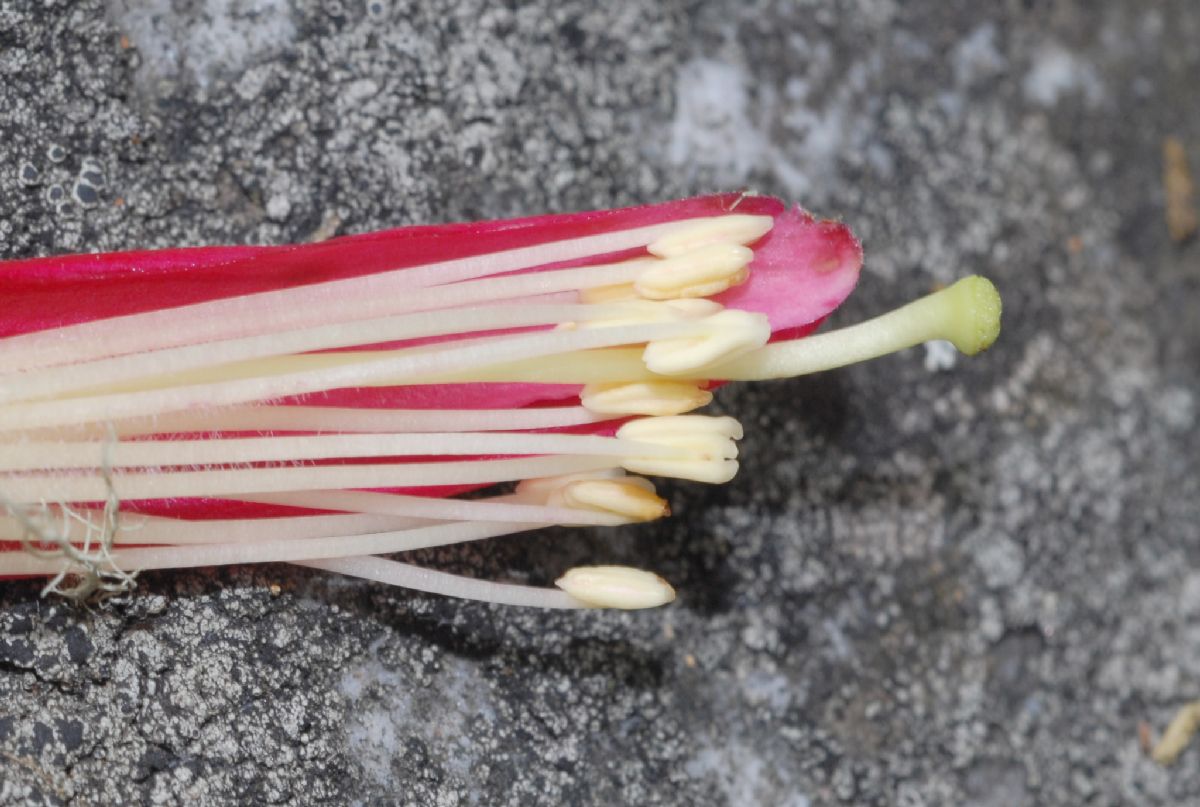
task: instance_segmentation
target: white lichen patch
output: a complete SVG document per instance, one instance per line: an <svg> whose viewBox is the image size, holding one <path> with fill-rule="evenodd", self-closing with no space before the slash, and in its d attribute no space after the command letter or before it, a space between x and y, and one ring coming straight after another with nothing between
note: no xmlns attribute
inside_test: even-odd
<svg viewBox="0 0 1200 807"><path fill-rule="evenodd" d="M924 367L929 373L954 369L957 361L958 352L951 342L943 340L936 340L925 343Z"/></svg>
<svg viewBox="0 0 1200 807"><path fill-rule="evenodd" d="M810 798L793 785L786 769L769 763L758 748L739 742L733 742L719 746L701 747L685 766L688 776L713 780L730 805L764 804L764 798L779 799L772 802L787 807L810 807Z"/></svg>
<svg viewBox="0 0 1200 807"><path fill-rule="evenodd" d="M711 171L720 182L735 186L746 181L753 171L769 159L767 141L751 118L747 73L741 66L705 58L699 58L682 65L676 78L676 110L668 141L667 158L676 165Z"/></svg>
<svg viewBox="0 0 1200 807"><path fill-rule="evenodd" d="M382 639L372 643L367 658L343 673L338 687L348 703L346 733L347 744L368 780L389 793L394 783L394 764L403 753L406 740L417 736L429 751L431 758L455 777L464 786L482 761L472 752L479 747L472 739L472 726L487 727L497 723L487 685L471 663L456 659L447 659L435 687L420 686L414 678L389 668L381 659L384 646Z"/></svg>
<svg viewBox="0 0 1200 807"><path fill-rule="evenodd" d="M1091 106L1103 101L1104 89L1102 82L1093 66L1057 43L1047 43L1035 54L1032 65L1023 82L1024 95L1029 100L1044 107L1053 107L1064 97L1080 93Z"/></svg>
<svg viewBox="0 0 1200 807"><path fill-rule="evenodd" d="M970 87L990 77L1003 72L1007 66L1007 61L996 46L996 26L989 22L981 25L959 43L954 50L952 60L956 83L963 88Z"/></svg>
<svg viewBox="0 0 1200 807"><path fill-rule="evenodd" d="M177 14L170 0L109 0L109 15L137 48L142 60L141 69L143 79L175 79L187 77L206 87L216 75L235 75L255 62L278 54L294 40L296 33L288 0L204 0L205 14Z"/></svg>

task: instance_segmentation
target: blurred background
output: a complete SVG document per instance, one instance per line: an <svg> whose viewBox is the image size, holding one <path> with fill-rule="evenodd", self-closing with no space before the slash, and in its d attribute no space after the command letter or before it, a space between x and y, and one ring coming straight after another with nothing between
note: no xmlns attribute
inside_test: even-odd
<svg viewBox="0 0 1200 807"><path fill-rule="evenodd" d="M90 612L39 599L36 585L0 587L0 803L79 803L915 805L1185 804L1200 794L1200 747L1163 769L1147 753L1177 709L1200 696L1200 476L1196 470L1200 263L1191 167L1200 166L1200 11L1194 0L921 0L487 3L480 0L0 0L0 257L215 243L284 243L399 225L608 207L739 188L779 195L852 226L867 248L861 286L832 324L856 322L971 272L992 276L1006 297L1005 331L995 349L969 362L930 347L819 377L723 390L716 405L746 423L741 475L722 489L667 485L676 515L665 523L617 532L562 531L419 556L418 561L481 576L544 583L578 562L624 562L657 569L681 591L674 607L642 614L541 614L455 602L279 567L146 575L132 601Z"/></svg>

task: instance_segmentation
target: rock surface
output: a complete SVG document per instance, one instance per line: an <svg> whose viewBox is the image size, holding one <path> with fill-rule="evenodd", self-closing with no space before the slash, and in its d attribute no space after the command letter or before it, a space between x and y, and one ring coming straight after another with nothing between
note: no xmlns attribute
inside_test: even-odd
<svg viewBox="0 0 1200 807"><path fill-rule="evenodd" d="M675 607L636 615L528 613L454 602L278 567L146 576L130 602L90 612L39 599L35 585L0 587L0 804L483 804L973 805L1183 804L1200 792L1200 749L1190 748L1169 771L1150 762L1139 745L1140 722L1160 730L1200 680L1200 483L1197 428L1200 251L1168 238L1161 181L1162 139L1175 135L1200 165L1200 8L1192 0L957 3L884 0L595 4L579 0L503 5L477 1L0 0L0 256L224 242L274 243L401 224L618 205L745 186L798 199L817 212L851 221L868 248L862 286L836 319L851 323L970 271L992 275L1006 295L1005 335L990 354L964 362L931 347L822 377L723 391L718 404L747 423L742 475L719 490L669 486L676 516L660 526L616 533L562 532L419 557L447 569L543 583L578 561L625 561L659 570L681 590Z"/></svg>

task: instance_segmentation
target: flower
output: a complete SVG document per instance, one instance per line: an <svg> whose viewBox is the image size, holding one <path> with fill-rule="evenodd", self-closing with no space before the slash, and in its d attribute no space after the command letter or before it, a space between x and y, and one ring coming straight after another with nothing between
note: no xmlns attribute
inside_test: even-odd
<svg viewBox="0 0 1200 807"><path fill-rule="evenodd" d="M291 247L223 247L51 258L0 264L0 290L8 305L0 320L0 538L0 575L51 575L50 588L81 596L130 586L130 570L281 560L458 596L545 607L644 607L670 601L671 587L654 575L604 566L568 571L555 591L466 579L383 559L380 555L519 532L551 524L624 524L663 517L668 507L641 474L722 483L734 475L741 427L734 419L694 414L720 382L793 376L859 361L932 339L949 339L967 354L986 348L999 332L999 299L990 283L975 277L883 316L838 332L807 336L854 289L863 256L849 229L764 197L722 195L627 209L494 222L408 228ZM514 491L469 501L446 496L513 481Z"/></svg>

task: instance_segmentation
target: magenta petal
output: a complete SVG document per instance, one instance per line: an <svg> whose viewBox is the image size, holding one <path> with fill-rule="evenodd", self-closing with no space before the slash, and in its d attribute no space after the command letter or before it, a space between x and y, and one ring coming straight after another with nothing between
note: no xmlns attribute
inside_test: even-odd
<svg viewBox="0 0 1200 807"><path fill-rule="evenodd" d="M580 385L542 385L523 383L458 383L449 384L343 389L334 390L288 399L286 403L300 403L313 406L325 406L400 409L506 409L519 408L543 402L568 402L578 398Z"/></svg>
<svg viewBox="0 0 1200 807"><path fill-rule="evenodd" d="M773 230L756 246L748 282L713 298L727 307L767 313L773 333L791 331L819 323L843 302L856 285L863 256L861 245L846 226L838 222L814 220L812 216L796 206L777 216Z"/></svg>

